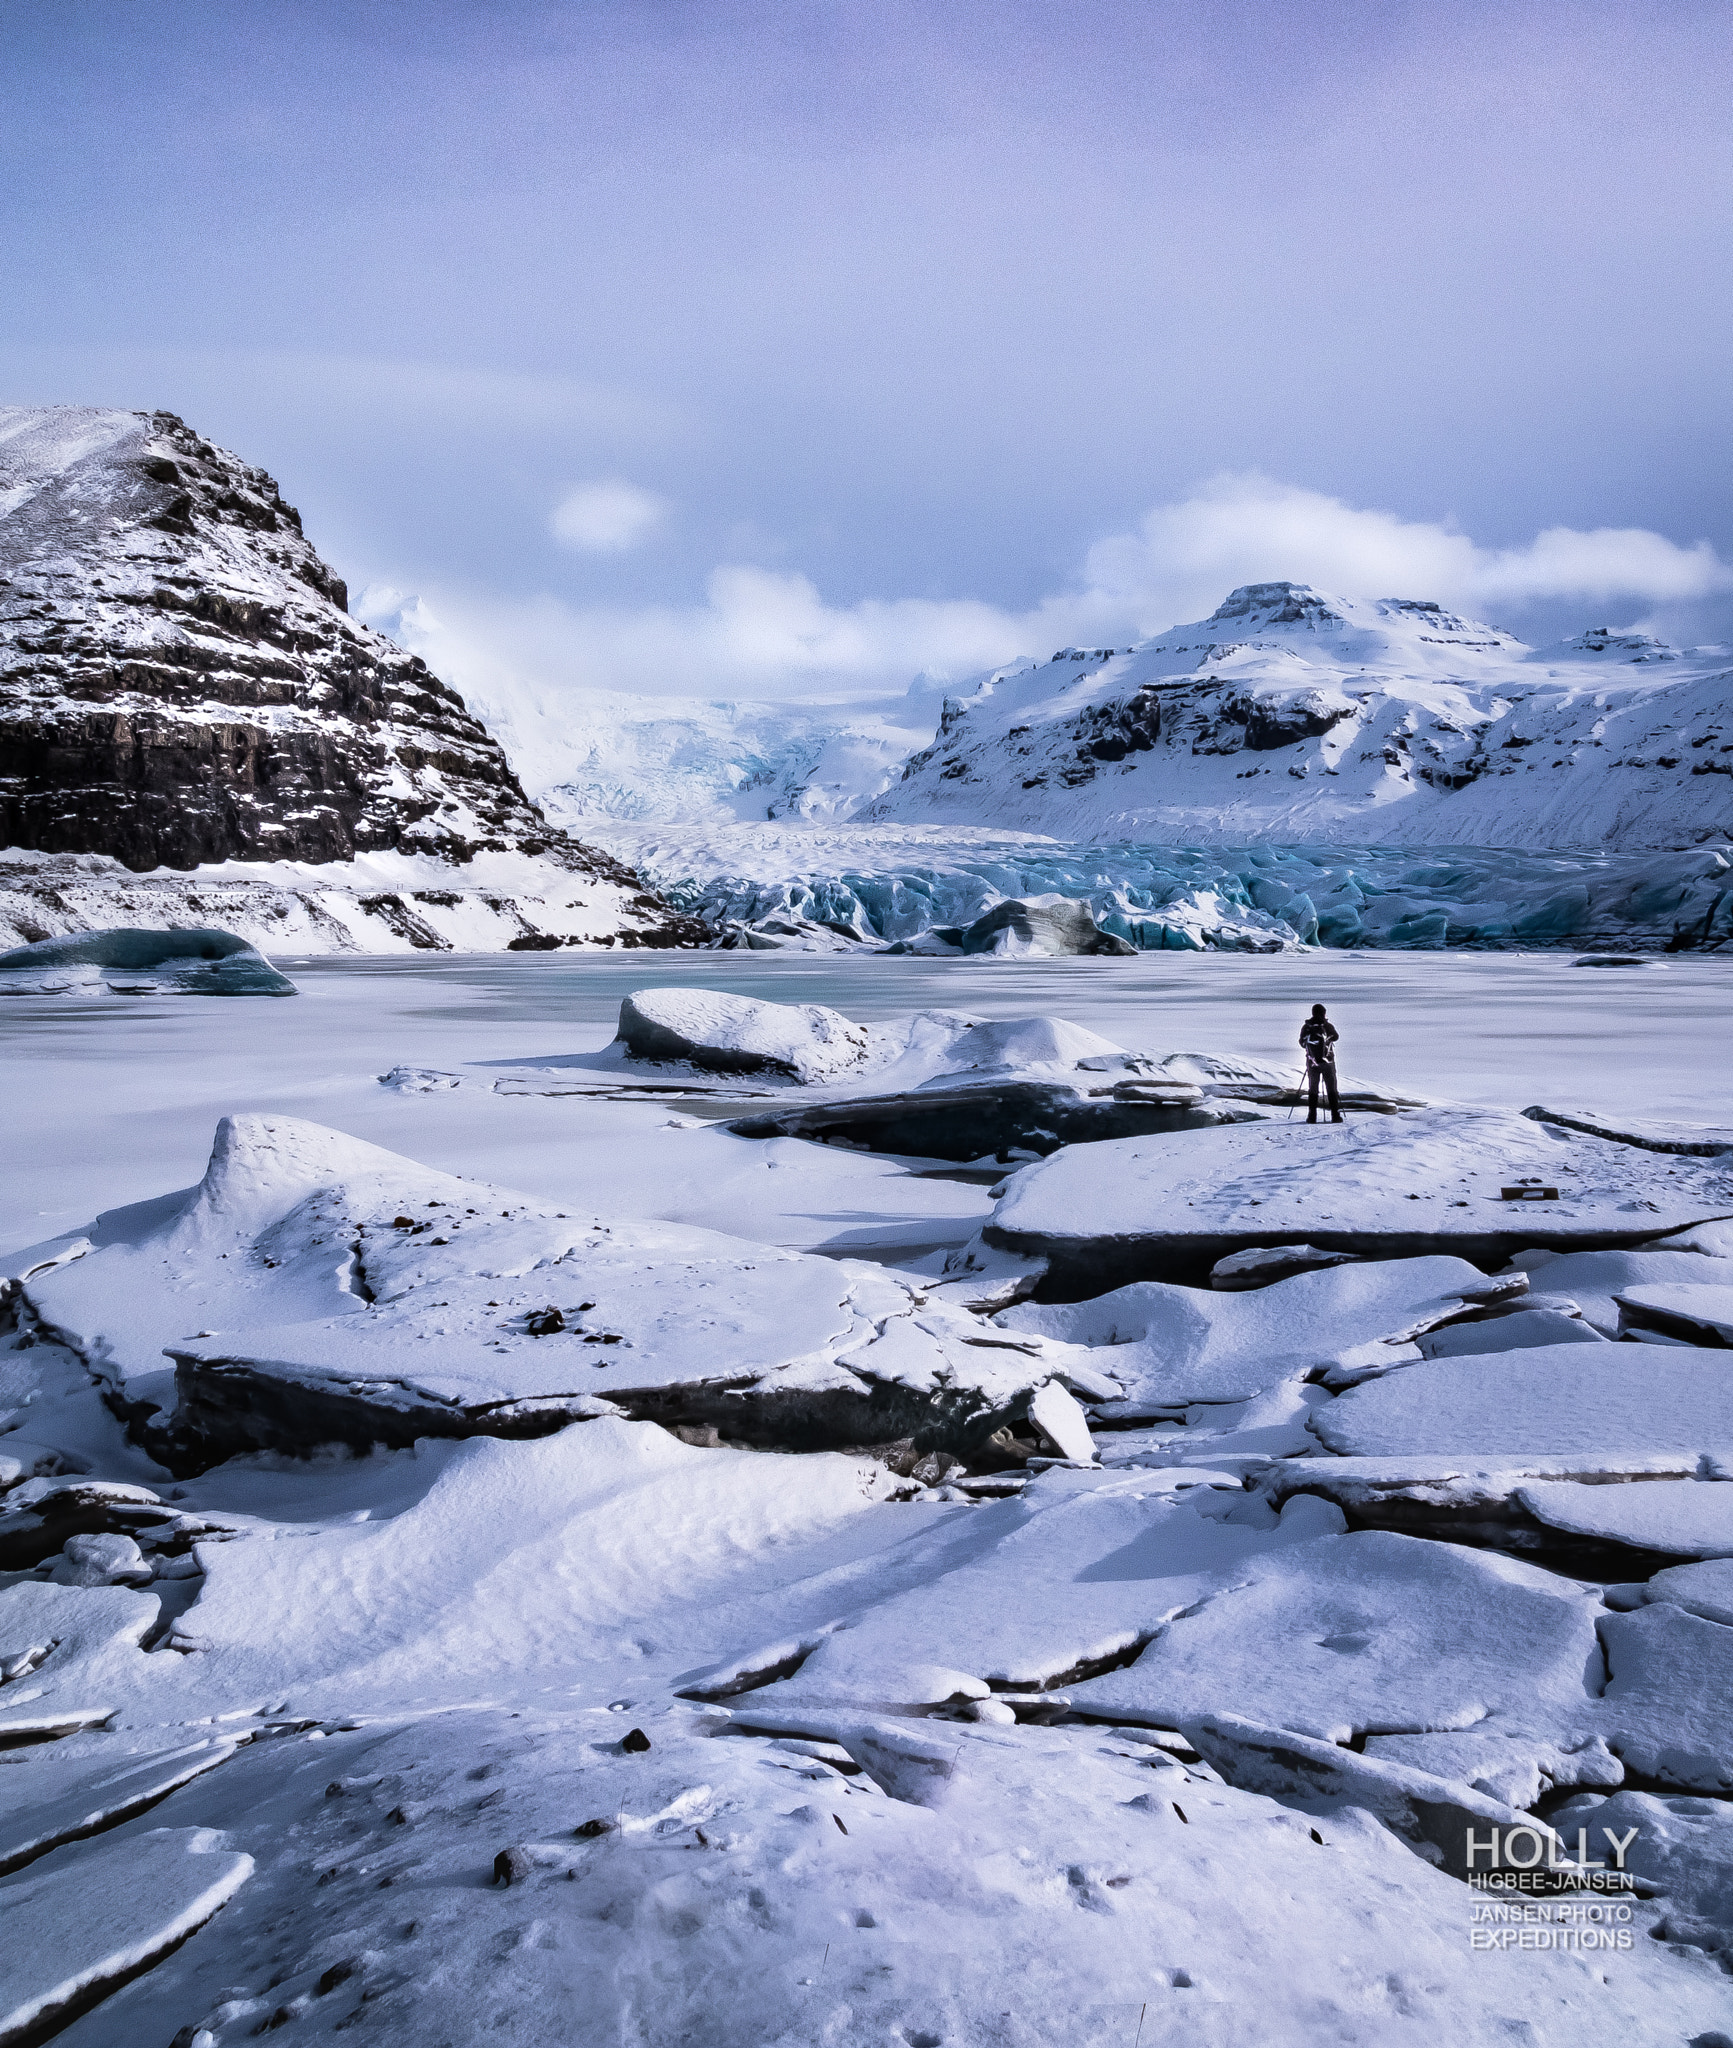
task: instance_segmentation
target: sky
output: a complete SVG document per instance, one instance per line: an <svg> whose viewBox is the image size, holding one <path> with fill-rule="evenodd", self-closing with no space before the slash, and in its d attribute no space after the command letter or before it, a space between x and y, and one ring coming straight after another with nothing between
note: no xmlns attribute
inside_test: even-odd
<svg viewBox="0 0 1733 2048"><path fill-rule="evenodd" d="M1238 582L1292 577L1351 595L1439 597L1530 638L1641 620L1679 640L1732 639L1733 43L1722 1L1061 0L413 0L3 0L0 31L0 399L168 408L277 476L363 610L464 686L782 699L882 696L1070 644L1117 644L1205 614Z"/></svg>

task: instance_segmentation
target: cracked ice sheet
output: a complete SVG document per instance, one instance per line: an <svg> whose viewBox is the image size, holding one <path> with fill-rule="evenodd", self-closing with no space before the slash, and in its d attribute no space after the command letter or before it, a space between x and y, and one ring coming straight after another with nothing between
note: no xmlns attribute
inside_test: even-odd
<svg viewBox="0 0 1733 2048"><path fill-rule="evenodd" d="M688 1447L655 1425L600 1419L528 1443L481 1439L311 1470L309 1491L328 1487L329 1521L272 1523L257 1515L240 1537L197 1544L205 1577L198 1599L175 1621L171 1654L135 1648L159 1610L151 1594L23 1583L0 1595L0 1652L65 1638L27 1682L35 1696L18 1711L40 1717L81 1705L109 1710L116 1729L174 1726L228 1714L386 1715L555 1687L605 1701L623 1682L665 1690L782 1634L819 1631L946 1562L952 1545L970 1540L980 1509L881 1505L889 1477L873 1462L827 1454L793 1457ZM221 1468L183 1488L188 1505L246 1492L232 1468ZM358 1521L349 1504L368 1473L396 1513Z"/></svg>
<svg viewBox="0 0 1733 2048"><path fill-rule="evenodd" d="M1055 1361L1079 1349L1091 1367L1121 1383L1130 1410L1248 1401L1280 1381L1325 1366L1364 1367L1400 1363L1409 1339L1457 1316L1510 1282L1493 1282L1464 1259L1432 1257L1355 1264L1301 1274L1256 1291L1226 1294L1154 1282L1137 1283L1080 1303L1051 1306L1020 1304L992 1319L1003 1329L1048 1337Z"/></svg>
<svg viewBox="0 0 1733 2048"><path fill-rule="evenodd" d="M1312 1500L1282 1515L1246 1505L1243 1494L1201 1486L1182 1496L1148 1476L1053 1473L1036 1480L1017 1498L977 1509L978 1553L948 1572L885 1603L821 1642L797 1673L754 1694L752 1704L774 1709L811 1704L901 1706L938 1703L960 1693L981 1697L991 1684L1037 1688L1079 1664L1126 1651L1175 1613L1229 1582L1255 1556L1342 1526L1338 1510Z"/></svg>
<svg viewBox="0 0 1733 2048"><path fill-rule="evenodd" d="M8 1950L0 1968L0 2038L10 2041L37 2038L36 2026L54 2033L53 2015L159 1958L217 1914L253 1873L253 1857L232 1852L205 1830L157 1829L120 1846L107 1843L84 1845L39 1864L0 1888L0 1911L7 1924Z"/></svg>
<svg viewBox="0 0 1733 2048"><path fill-rule="evenodd" d="M1200 1781L1101 1730L949 1728L954 1758L939 1805L911 1805L787 1746L704 1730L727 1722L674 1706L610 1716L542 1702L512 1721L464 1713L411 1725L260 1744L176 1797L184 1823L217 1828L258 1866L249 1887L203 1934L66 2034L67 2048L131 2048L203 2024L228 2048L288 2013L292 2039L326 2040L355 2019L382 2040L535 2044L703 2043L712 2048L869 2048L937 2041L965 2048L1126 2048L1137 2029L1157 2048L1253 2040L1277 2048L1409 2038L1482 2048L1540 2039L1523 2016L1543 2014L1553 2040L1685 2040L1725 2019L1726 1978L1643 1939L1612 1955L1470 1953L1470 1896L1354 1808L1295 1812L1271 1799ZM509 1887L489 1884L495 1855L511 1845L546 1845ZM648 1753L622 1755L617 1738L634 1723L650 1737ZM587 1840L572 1831L590 1818L616 1823Z"/></svg>
<svg viewBox="0 0 1733 2048"><path fill-rule="evenodd" d="M1332 1536L1248 1560L1237 1584L1217 1588L1166 1624L1132 1666L1069 1687L1076 1710L1174 1728L1220 1712L1342 1744L1360 1736L1468 1735L1492 1739L1493 1773L1514 1786L1536 1771L1565 1783L1580 1775L1602 1744L1640 1776L1702 1792L1733 1791L1733 1630L1663 1601L1611 1615L1600 1607L1598 1591L1511 1558L1383 1531ZM1400 1753L1433 1769L1441 1748L1459 1769L1462 1745L1407 1745Z"/></svg>
<svg viewBox="0 0 1733 2048"><path fill-rule="evenodd" d="M1217 1711L1341 1743L1366 1733L1464 1729L1487 1723L1511 1733L1575 1731L1591 1703L1585 1676L1601 1669L1595 1633L1599 1596L1572 1581L1506 1557L1379 1531L1330 1536L1248 1562L1239 1585L1217 1589L1196 1610L1173 1618L1131 1667L1070 1688L1077 1707L1172 1727Z"/></svg>

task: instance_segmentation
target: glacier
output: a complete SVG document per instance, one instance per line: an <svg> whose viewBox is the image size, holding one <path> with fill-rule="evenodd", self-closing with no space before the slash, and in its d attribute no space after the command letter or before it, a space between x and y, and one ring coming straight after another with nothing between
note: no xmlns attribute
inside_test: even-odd
<svg viewBox="0 0 1733 2048"><path fill-rule="evenodd" d="M1144 950L1278 950L1306 946L1404 949L1542 947L1718 949L1733 933L1733 863L1724 847L1660 853L1547 852L1514 848L1292 845L1178 846L1131 841L1063 842L1035 834L895 826L786 827L767 825L701 828L608 826L600 836L674 904L718 931L774 939L779 924L822 947L828 926L836 942L897 943L968 924L1000 902L1049 895L1088 903L1100 927Z"/></svg>

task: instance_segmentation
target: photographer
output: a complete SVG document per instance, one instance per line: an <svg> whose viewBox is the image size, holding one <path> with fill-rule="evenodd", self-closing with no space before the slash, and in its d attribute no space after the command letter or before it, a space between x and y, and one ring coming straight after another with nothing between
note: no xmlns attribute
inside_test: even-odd
<svg viewBox="0 0 1733 2048"><path fill-rule="evenodd" d="M1299 1033L1299 1043L1306 1055L1308 1097L1308 1124L1317 1122L1320 1078L1325 1083L1332 1122L1344 1122L1340 1109L1334 1050L1340 1036L1328 1020L1324 1004L1315 1004L1309 1018Z"/></svg>

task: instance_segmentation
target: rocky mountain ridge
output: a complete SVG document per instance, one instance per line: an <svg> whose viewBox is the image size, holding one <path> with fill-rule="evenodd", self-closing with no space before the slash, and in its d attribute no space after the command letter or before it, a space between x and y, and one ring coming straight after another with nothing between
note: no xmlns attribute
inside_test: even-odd
<svg viewBox="0 0 1733 2048"><path fill-rule="evenodd" d="M135 871L229 859L347 860L359 852L398 850L462 858L479 848L543 851L555 837L528 801L496 741L422 661L348 616L346 585L318 556L272 477L213 446L171 413L0 407L0 843L52 852L108 854Z"/></svg>
<svg viewBox="0 0 1733 2048"><path fill-rule="evenodd" d="M911 757L898 784L856 812L858 820L987 825L1075 839L1121 839L1183 844L1268 841L1672 849L1723 841L1733 834L1733 668L1726 649L1675 650L1644 634L1595 629L1542 650L1425 600L1343 600L1288 581L1237 588L1210 618L1129 648L1059 650L1049 661L1012 663L947 701L934 744Z"/></svg>
<svg viewBox="0 0 1733 2048"><path fill-rule="evenodd" d="M306 539L299 515L269 475L207 441L175 415L73 407L0 407L0 846L12 849L5 923L26 940L101 923L201 921L205 914L175 875L227 865L223 903L259 942L373 950L579 943L691 943L700 935L609 854L570 839L530 802L497 740L422 660L348 615L346 586Z"/></svg>

